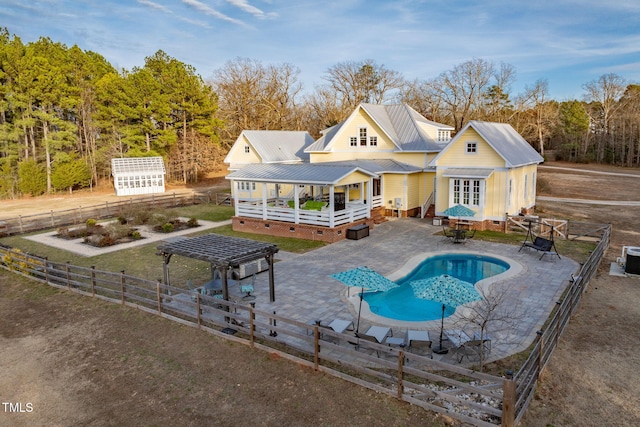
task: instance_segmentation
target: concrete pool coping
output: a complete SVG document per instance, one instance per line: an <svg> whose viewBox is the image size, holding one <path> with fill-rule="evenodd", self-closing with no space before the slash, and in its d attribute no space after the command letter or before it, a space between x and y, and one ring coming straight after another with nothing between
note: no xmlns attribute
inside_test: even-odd
<svg viewBox="0 0 640 427"><path fill-rule="evenodd" d="M453 254L479 256L494 258L509 264L509 269L497 275L476 282L474 286L481 295L489 291L489 287L495 284L516 278L520 274L525 271L525 267L519 262L513 259L497 254L489 254L466 250L445 250L447 251L427 252L415 255L408 259L405 264L395 271L385 277L392 281L396 281L406 276L425 260L436 256ZM346 300L353 305L355 311L360 310L360 318L374 323L385 324L391 327L398 327L412 329L426 329L440 327L441 318L427 321L411 321L395 319L379 315L371 311L370 307L366 300L362 300L361 308L359 307L361 302L357 290L354 296L348 287L347 289ZM458 319L472 303L457 306L454 313L448 316L444 319Z"/></svg>

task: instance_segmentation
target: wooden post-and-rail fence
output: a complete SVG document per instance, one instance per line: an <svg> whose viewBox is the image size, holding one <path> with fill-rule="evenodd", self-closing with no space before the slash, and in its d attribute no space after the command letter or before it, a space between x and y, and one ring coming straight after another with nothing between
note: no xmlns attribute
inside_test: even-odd
<svg viewBox="0 0 640 427"><path fill-rule="evenodd" d="M202 329L218 336L270 352L321 371L476 426L515 426L520 422L535 392L537 383L572 315L578 307L582 294L595 273L609 244L611 229L605 226L602 238L569 286L562 301L558 302L544 331L540 331L531 353L515 375L509 372L503 377L478 372L411 353L409 365L403 349L367 342L359 342L359 352L345 342L354 344L355 337L255 308L254 304L247 305L195 293L188 290L164 285L160 280L152 281L128 275L123 271L116 273L51 261L0 245L0 267L56 287L132 307Z"/></svg>
<svg viewBox="0 0 640 427"><path fill-rule="evenodd" d="M87 206L80 206L76 208L29 215L20 215L16 217L0 219L0 237L26 233L65 226L83 224L88 219L103 219L117 217L127 210L137 206L152 208L167 208L207 203L225 204L229 199L229 193L221 193L205 194L193 192L187 193L155 194L113 202L106 202L102 204Z"/></svg>

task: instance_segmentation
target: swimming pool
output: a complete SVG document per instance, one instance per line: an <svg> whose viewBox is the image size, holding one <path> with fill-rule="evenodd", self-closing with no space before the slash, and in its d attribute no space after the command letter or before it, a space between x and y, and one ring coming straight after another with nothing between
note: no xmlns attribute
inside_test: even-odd
<svg viewBox="0 0 640 427"><path fill-rule="evenodd" d="M444 301L446 317L454 313L458 305L481 298L472 286L479 281L506 272L510 267L508 263L497 258L482 255L457 253L432 256L424 260L405 276L395 281L400 286L385 292L365 292L363 298L368 303L370 311L374 314L392 319L408 321L424 321L440 319L442 315L442 306ZM417 297L416 292L426 297L430 295L438 295L438 300L434 300Z"/></svg>

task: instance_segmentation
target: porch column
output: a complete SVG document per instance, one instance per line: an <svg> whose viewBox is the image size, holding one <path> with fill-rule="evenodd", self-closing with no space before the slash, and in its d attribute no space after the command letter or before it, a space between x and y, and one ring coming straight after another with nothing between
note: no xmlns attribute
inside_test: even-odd
<svg viewBox="0 0 640 427"><path fill-rule="evenodd" d="M333 185L330 185L329 190L329 226L330 228L334 228L334 215L335 205L334 196L335 194Z"/></svg>
<svg viewBox="0 0 640 427"><path fill-rule="evenodd" d="M236 181L232 181L233 191L234 202L235 216L239 216L239 199L237 186Z"/></svg>
<svg viewBox="0 0 640 427"><path fill-rule="evenodd" d="M367 207L368 209L367 218L371 218L371 212L373 200L373 178L369 178L369 180L367 184L367 198L366 196L367 202Z"/></svg>
<svg viewBox="0 0 640 427"><path fill-rule="evenodd" d="M300 188L298 183L294 184L294 223L298 224L299 222L299 190Z"/></svg>
<svg viewBox="0 0 640 427"><path fill-rule="evenodd" d="M268 217L267 210L268 204L267 200L268 194L268 183L263 183L262 186L262 219L267 221Z"/></svg>

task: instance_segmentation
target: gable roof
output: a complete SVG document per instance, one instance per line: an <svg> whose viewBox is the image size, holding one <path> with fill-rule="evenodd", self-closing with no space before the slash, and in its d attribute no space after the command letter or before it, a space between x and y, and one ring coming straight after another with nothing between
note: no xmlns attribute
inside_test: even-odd
<svg viewBox="0 0 640 427"><path fill-rule="evenodd" d="M324 131L322 137L305 151L309 152L328 151L333 142L334 138L345 124L352 120L360 109L364 110L369 117L373 120L392 141L396 146L396 151L415 152L438 152L444 147L422 129L421 125L432 126L444 130L453 130L453 127L428 120L406 104L390 105L383 105L362 103L346 120L335 126Z"/></svg>
<svg viewBox="0 0 640 427"><path fill-rule="evenodd" d="M496 153L504 159L507 167L517 167L531 164L542 163L544 159L511 125L503 123L485 122L472 120L454 137L436 158L430 163L434 166L438 159L470 128L474 129L482 138L482 139L494 149Z"/></svg>
<svg viewBox="0 0 640 427"><path fill-rule="evenodd" d="M156 174L160 173L165 174L165 165L162 157L158 156L152 157L140 157L118 158L111 158L112 170L112 176L121 175L131 175L152 173Z"/></svg>
<svg viewBox="0 0 640 427"><path fill-rule="evenodd" d="M345 177L355 172L361 172L367 175L376 177L377 175L353 165L331 165L322 163L312 164L305 163L303 164L250 164L226 176L226 179L243 181L266 182L289 183L303 183L320 185L331 184L335 184Z"/></svg>
<svg viewBox="0 0 640 427"><path fill-rule="evenodd" d="M238 139L239 140L244 136L249 143L257 153L264 163L303 162L309 160L309 156L304 150L314 142L313 138L308 132L304 131L258 130L243 130ZM230 151L224 161L230 163L232 151ZM235 143L232 150L239 149Z"/></svg>

